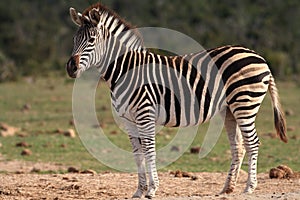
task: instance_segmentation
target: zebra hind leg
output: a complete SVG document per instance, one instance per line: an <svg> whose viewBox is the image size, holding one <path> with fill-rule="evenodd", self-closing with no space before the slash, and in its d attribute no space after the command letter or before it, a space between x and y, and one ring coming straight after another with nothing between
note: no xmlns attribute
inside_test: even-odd
<svg viewBox="0 0 300 200"><path fill-rule="evenodd" d="M247 184L246 188L244 192L249 194L253 193L253 192L257 186L257 163L259 146L260 142L259 141L255 127L255 125L252 126L254 127L251 134L249 134L249 129L247 130L242 130L243 137L244 139L244 143L248 157L248 177Z"/></svg>
<svg viewBox="0 0 300 200"><path fill-rule="evenodd" d="M144 155L142 151L142 147L140 138L132 136L130 136L130 141L132 145L133 151L138 170L138 186L137 190L132 197L133 198L141 198L148 188L147 183L146 172L145 163L145 159Z"/></svg>
<svg viewBox="0 0 300 200"><path fill-rule="evenodd" d="M237 122L241 130L241 131L243 138L244 144L248 158L248 177L247 184L246 188L244 192L249 194L253 193L253 192L257 186L257 163L259 146L260 142L256 131L255 124L255 114L254 116L252 112L252 119L244 120L239 120L238 118Z"/></svg>
<svg viewBox="0 0 300 200"><path fill-rule="evenodd" d="M236 121L234 117L229 109L227 109L225 119L225 128L227 132L229 141L230 143L232 159L231 166L223 189L221 193L221 194L225 193L227 194L233 192L234 189L236 185L239 174L239 173L245 153L245 149L243 145L243 140L240 128L238 126Z"/></svg>

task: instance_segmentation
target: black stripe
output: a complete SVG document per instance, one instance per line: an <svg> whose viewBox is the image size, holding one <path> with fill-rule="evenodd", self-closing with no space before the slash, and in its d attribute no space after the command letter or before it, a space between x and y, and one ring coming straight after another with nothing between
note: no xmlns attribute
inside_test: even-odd
<svg viewBox="0 0 300 200"><path fill-rule="evenodd" d="M232 57L237 54L244 53L253 53L253 51L247 49L241 48L233 48L232 50L223 55L219 58L217 60L215 63L219 70L221 68L224 63L225 62Z"/></svg>
<svg viewBox="0 0 300 200"><path fill-rule="evenodd" d="M208 113L210 107L211 99L211 92L207 89L205 97L204 107L203 118L203 122L206 121Z"/></svg>
<svg viewBox="0 0 300 200"><path fill-rule="evenodd" d="M118 78L119 74L122 79L124 78L124 74L127 73L128 69L128 67L131 63L130 56L131 56L131 52L129 52L125 54L120 56L117 60L116 62L117 62L115 70L113 74L113 76L111 82L111 90L113 91L117 83L117 76ZM121 72L121 69L123 61L124 60L123 68Z"/></svg>
<svg viewBox="0 0 300 200"><path fill-rule="evenodd" d="M180 67L182 67L182 76L186 78L187 75L189 62L185 59L181 58L182 61L181 60L180 63L182 62L182 65L184 65Z"/></svg>
<svg viewBox="0 0 300 200"><path fill-rule="evenodd" d="M137 88L132 94L129 101L129 104L126 109L127 110L129 105L132 105L130 106L135 107L139 101L142 96L140 95L142 95L141 88ZM135 97L136 99L134 102Z"/></svg>
<svg viewBox="0 0 300 200"><path fill-rule="evenodd" d="M232 63L225 69L223 73L222 78L224 85L226 84L228 79L235 73L241 70L242 68L251 64L259 64L264 63L266 62L262 59L255 56L250 56L248 57L247 57L237 60Z"/></svg>
<svg viewBox="0 0 300 200"><path fill-rule="evenodd" d="M133 88L137 80L136 74L137 70L138 69L133 70L135 66L134 67L134 63L138 64L140 59L139 53L134 53L128 67L127 72L124 71L124 73L129 73L129 76L121 76L120 82L124 82L123 83L119 88L117 92L116 90L115 93L116 97L118 97L129 87L128 91L126 92L132 93L132 92L134 88ZM129 94L122 99L121 100L121 104L124 104L127 99L128 97L129 99ZM123 81L123 79L124 78L127 80Z"/></svg>
<svg viewBox="0 0 300 200"><path fill-rule="evenodd" d="M260 103L256 103L258 104L254 104L249 106L241 106L234 109L233 113L237 112L235 111L249 110L255 109L256 107L260 106Z"/></svg>
<svg viewBox="0 0 300 200"><path fill-rule="evenodd" d="M251 122L251 123L239 125L240 127L240 128L252 126L254 123L255 122Z"/></svg>
<svg viewBox="0 0 300 200"><path fill-rule="evenodd" d="M178 56L174 57L172 57L171 61L172 60L171 64L172 66L176 71L180 73L181 69L181 65L180 65L182 58Z"/></svg>
<svg viewBox="0 0 300 200"><path fill-rule="evenodd" d="M233 47L230 46L222 46L224 47L216 48L208 50L207 51L210 57L210 58L214 58L216 56L229 49Z"/></svg>
<svg viewBox="0 0 300 200"><path fill-rule="evenodd" d="M248 116L239 117L236 119L250 119L256 116L258 114L256 113Z"/></svg>
<svg viewBox="0 0 300 200"><path fill-rule="evenodd" d="M171 99L171 93L170 89L166 87L165 90L164 100L165 104L166 118L165 124L168 124L170 120L170 115Z"/></svg>
<svg viewBox="0 0 300 200"><path fill-rule="evenodd" d="M231 100L228 101L229 106L230 105L236 102L241 102L241 100L237 100L239 97L244 96L250 96L248 97L256 98L262 96L266 94L266 92L259 92L245 91L241 91L243 92L239 92L232 97Z"/></svg>
<svg viewBox="0 0 300 200"><path fill-rule="evenodd" d="M170 81L171 81L173 85L174 99L174 103L176 119L176 123L175 127L179 126L180 124L181 108L180 104L181 102L181 98L179 86L180 82L178 82L178 77L176 75L177 72L171 68L169 68L169 71L171 79Z"/></svg>
<svg viewBox="0 0 300 200"><path fill-rule="evenodd" d="M112 73L116 73L114 72L112 72L112 71L114 67L114 63L117 62L118 58L116 58L117 54L118 54L119 46L120 45L118 41L117 43L116 41L115 46L111 46L112 50L112 56L111 56L112 58L111 63L106 63L110 66L107 67L107 70L103 78L104 78L105 81L108 81L110 78L112 74Z"/></svg>
<svg viewBox="0 0 300 200"><path fill-rule="evenodd" d="M197 101L195 101L194 109L195 117L196 121L199 121L200 111L201 105L200 105L201 103L203 90L205 82L202 76L201 76L197 84L197 86L195 92L197 94L195 94L197 98Z"/></svg>
<svg viewBox="0 0 300 200"><path fill-rule="evenodd" d="M181 110L180 101L181 100L177 98L177 96L179 96L179 98L180 98L180 95L175 95L174 94L175 105L176 121L176 123L174 127L178 127L179 126L181 121L180 122L181 114Z"/></svg>
<svg viewBox="0 0 300 200"><path fill-rule="evenodd" d="M123 24L119 22L117 22L117 24L113 30L111 30L111 33L115 34L121 26ZM111 28L110 26L109 29ZM123 29L122 31L124 31ZM124 27L125 27L125 26L124 25Z"/></svg>
<svg viewBox="0 0 300 200"><path fill-rule="evenodd" d="M237 88L242 86L245 85L255 84L256 83L261 82L264 77L270 74L270 73L271 72L268 71L264 72L258 75L246 78L238 81L232 84L227 88L226 93L227 98L231 93L231 92Z"/></svg>

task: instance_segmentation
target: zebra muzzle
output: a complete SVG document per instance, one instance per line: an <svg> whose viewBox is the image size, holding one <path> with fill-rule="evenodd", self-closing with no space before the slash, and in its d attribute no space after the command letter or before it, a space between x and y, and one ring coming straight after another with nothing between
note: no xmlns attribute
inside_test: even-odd
<svg viewBox="0 0 300 200"><path fill-rule="evenodd" d="M78 69L78 56L72 56L69 60L66 65L66 69L68 74L71 78L76 78L77 74L76 73Z"/></svg>

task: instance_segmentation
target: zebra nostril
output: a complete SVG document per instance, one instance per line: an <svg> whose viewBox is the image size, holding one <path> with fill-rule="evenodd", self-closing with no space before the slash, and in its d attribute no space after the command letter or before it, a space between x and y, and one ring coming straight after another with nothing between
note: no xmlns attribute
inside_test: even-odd
<svg viewBox="0 0 300 200"><path fill-rule="evenodd" d="M72 63L71 68L71 70L74 74L77 70L77 69L76 65L73 65Z"/></svg>
<svg viewBox="0 0 300 200"><path fill-rule="evenodd" d="M77 78L76 77L75 71L76 72L78 68L77 66L76 59L73 57L71 57L67 63L66 68L67 71L69 76L73 78Z"/></svg>

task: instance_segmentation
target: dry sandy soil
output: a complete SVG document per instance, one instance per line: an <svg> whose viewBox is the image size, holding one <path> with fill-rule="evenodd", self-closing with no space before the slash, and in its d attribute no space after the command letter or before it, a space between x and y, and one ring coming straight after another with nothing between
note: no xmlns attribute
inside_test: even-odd
<svg viewBox="0 0 300 200"><path fill-rule="evenodd" d="M137 182L137 175L128 173L113 173L89 174L70 173L66 174L40 174L30 172L33 171L52 171L63 169L63 166L51 164L37 163L27 163L16 161L0 161L0 170L7 173L0 173L0 199L9 200L22 199L26 200L31 199L63 200L68 199L129 199L135 190ZM218 195L222 188L226 177L226 173L208 173L204 172L191 174L197 177L196 181L189 178L178 178L171 174L167 173L159 173L160 182L160 186L155 199L172 200L170 199L183 200L188 199L192 200L197 199L218 199L222 200L257 199L300 199L300 177L291 179L270 179L268 174L259 174L258 177L259 184L257 189L253 195L246 195L241 192L245 186L247 175L245 172L241 173L238 185L234 193L229 195Z"/></svg>

